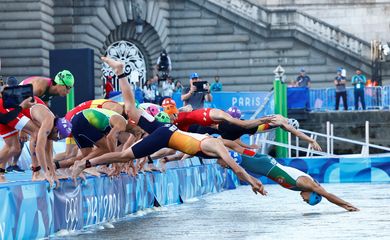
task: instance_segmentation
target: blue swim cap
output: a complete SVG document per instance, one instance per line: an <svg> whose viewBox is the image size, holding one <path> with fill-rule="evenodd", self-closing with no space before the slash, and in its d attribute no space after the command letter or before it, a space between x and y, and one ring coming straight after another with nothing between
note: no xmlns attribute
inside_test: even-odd
<svg viewBox="0 0 390 240"><path fill-rule="evenodd" d="M242 158L241 155L236 152L232 151L229 151L229 153L233 160L238 164L240 164L242 162Z"/></svg>
<svg viewBox="0 0 390 240"><path fill-rule="evenodd" d="M199 77L198 73L195 72L190 75L190 79L196 78L200 78Z"/></svg>
<svg viewBox="0 0 390 240"><path fill-rule="evenodd" d="M315 192L311 192L311 195L310 193L308 204L313 206L319 203L320 201L321 203L322 197L322 196Z"/></svg>

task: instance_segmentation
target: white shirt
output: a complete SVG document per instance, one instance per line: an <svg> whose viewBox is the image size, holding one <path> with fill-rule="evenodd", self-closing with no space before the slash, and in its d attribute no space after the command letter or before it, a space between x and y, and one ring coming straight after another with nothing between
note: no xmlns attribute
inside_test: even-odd
<svg viewBox="0 0 390 240"><path fill-rule="evenodd" d="M175 83L168 83L168 81L163 81L162 86L162 96L167 97L172 97L173 92L175 87L174 84Z"/></svg>
<svg viewBox="0 0 390 240"><path fill-rule="evenodd" d="M146 99L154 101L156 96L155 95L155 90L151 88L147 88L145 85L143 88L144 96Z"/></svg>

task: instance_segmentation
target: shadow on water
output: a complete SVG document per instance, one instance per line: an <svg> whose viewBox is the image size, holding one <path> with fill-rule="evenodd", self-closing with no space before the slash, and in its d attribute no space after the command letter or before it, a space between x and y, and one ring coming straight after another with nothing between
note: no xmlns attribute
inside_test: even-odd
<svg viewBox="0 0 390 240"><path fill-rule="evenodd" d="M302 216L307 217L318 216L323 215L321 216L331 215L344 214L348 214L348 212L346 211L340 210L342 211L336 212L315 212L307 213L303 213Z"/></svg>

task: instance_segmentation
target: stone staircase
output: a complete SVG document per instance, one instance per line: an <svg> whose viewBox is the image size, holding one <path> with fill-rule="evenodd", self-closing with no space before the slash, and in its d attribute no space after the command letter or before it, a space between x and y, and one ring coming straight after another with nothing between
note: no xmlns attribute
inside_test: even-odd
<svg viewBox="0 0 390 240"><path fill-rule="evenodd" d="M349 77L354 73L356 68L360 68L369 76L370 71L369 50L366 42L310 16L295 10L269 10L253 4L246 0L133 0L56 1L52 0L2 0L0 7L0 55L2 62L1 74L5 76L14 75L20 80L27 76L38 75L49 76L49 53L50 49L73 48L93 48L95 55L96 97L102 96L100 76L101 63L99 57L111 43L124 39L138 43L144 51L149 72L162 47L167 49L173 61L173 76L187 85L190 73L196 71L207 81L212 82L215 75L219 75L226 91L243 91L270 90L274 77L273 71L279 63L286 69L286 81L295 79L301 67L305 67L307 73L312 79L314 87L332 87L332 80L339 65L346 68ZM145 23L144 33L140 35L134 34L134 20L136 7Z"/></svg>
<svg viewBox="0 0 390 240"><path fill-rule="evenodd" d="M309 16L293 11L270 11L251 4L245 0L227 1L214 0L192 1L178 1L170 1L170 35L170 52L173 63L173 75L177 78L183 80L183 84L188 84L188 78L191 72L198 72L204 80L212 82L215 75L219 75L226 91L241 91L270 90L274 76L273 71L279 63L285 68L287 80L295 79L301 67L304 67L311 78L315 87L331 86L338 66L346 68L350 76L354 73L356 68L361 68L369 75L370 63L367 59L367 43L336 29ZM324 35L319 40L314 37L320 34Z"/></svg>

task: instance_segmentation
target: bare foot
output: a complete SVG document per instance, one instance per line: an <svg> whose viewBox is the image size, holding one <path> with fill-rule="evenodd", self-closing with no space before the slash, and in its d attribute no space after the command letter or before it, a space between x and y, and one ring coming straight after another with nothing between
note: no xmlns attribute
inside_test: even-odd
<svg viewBox="0 0 390 240"><path fill-rule="evenodd" d="M49 183L50 188L52 188L54 184L54 180L52 174L51 174L48 172L46 172L44 176L45 176L45 181L46 179Z"/></svg>
<svg viewBox="0 0 390 240"><path fill-rule="evenodd" d="M106 57L101 57L102 62L103 61L110 66L117 75L121 74L123 73L124 65L122 62L116 61L110 58Z"/></svg>
<svg viewBox="0 0 390 240"><path fill-rule="evenodd" d="M41 172L39 171L35 172L33 172L32 177L32 181L44 181L45 179L45 178Z"/></svg>
<svg viewBox="0 0 390 240"><path fill-rule="evenodd" d="M153 171L157 171L161 172L161 169L155 166L155 165L151 163L147 165L149 166L148 167Z"/></svg>
<svg viewBox="0 0 390 240"><path fill-rule="evenodd" d="M110 169L106 166L104 165L102 165L98 167L97 170L98 172L104 174L108 175L110 173Z"/></svg>
<svg viewBox="0 0 390 240"><path fill-rule="evenodd" d="M85 161L77 161L79 162L75 162L73 166L72 174L72 178L73 178L75 182L77 178L80 174L85 168Z"/></svg>
<svg viewBox="0 0 390 240"><path fill-rule="evenodd" d="M166 161L164 159L160 159L159 161L160 171L162 172L166 172Z"/></svg>
<svg viewBox="0 0 390 240"><path fill-rule="evenodd" d="M83 172L89 174L93 176L100 177L101 175L99 171L94 167L90 168L87 168L83 170Z"/></svg>
<svg viewBox="0 0 390 240"><path fill-rule="evenodd" d="M79 176L82 180L86 181L87 180L85 175L82 171Z"/></svg>
<svg viewBox="0 0 390 240"><path fill-rule="evenodd" d="M65 171L65 169L58 169L56 170L56 174L58 178L59 179L68 179L69 177Z"/></svg>
<svg viewBox="0 0 390 240"><path fill-rule="evenodd" d="M149 166L149 164L144 164L142 168L143 172L152 172L152 170Z"/></svg>
<svg viewBox="0 0 390 240"><path fill-rule="evenodd" d="M56 189L60 187L60 182L58 176L54 173L53 172L52 178L53 180L56 184L55 189L56 187Z"/></svg>
<svg viewBox="0 0 390 240"><path fill-rule="evenodd" d="M138 159L137 158L135 165L134 169L135 167L135 171L137 171L137 172L141 170L142 166L141 165L141 161Z"/></svg>
<svg viewBox="0 0 390 240"><path fill-rule="evenodd" d="M130 176L134 177L137 175L138 169L137 171L136 166L133 165L135 164L127 164L125 168L125 173L126 173Z"/></svg>
<svg viewBox="0 0 390 240"><path fill-rule="evenodd" d="M5 178L4 174L0 174L0 183L4 183L7 182L6 178Z"/></svg>

